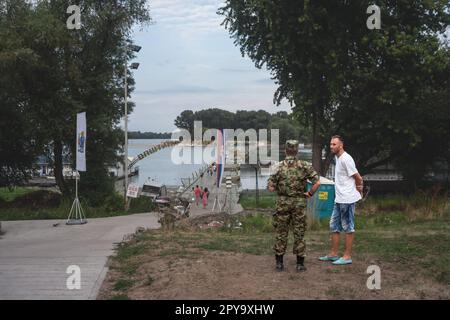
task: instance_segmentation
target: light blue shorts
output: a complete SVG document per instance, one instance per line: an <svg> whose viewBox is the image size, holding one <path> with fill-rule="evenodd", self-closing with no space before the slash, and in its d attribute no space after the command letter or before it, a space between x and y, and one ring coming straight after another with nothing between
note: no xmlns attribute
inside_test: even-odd
<svg viewBox="0 0 450 320"><path fill-rule="evenodd" d="M330 231L333 233L339 232L352 233L356 230L354 229L355 211L355 203L347 204L343 204L335 203L334 206L332 215L330 221Z"/></svg>

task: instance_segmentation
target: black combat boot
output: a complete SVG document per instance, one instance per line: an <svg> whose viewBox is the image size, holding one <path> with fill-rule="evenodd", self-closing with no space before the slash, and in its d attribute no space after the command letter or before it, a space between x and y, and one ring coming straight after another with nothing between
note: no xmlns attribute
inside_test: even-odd
<svg viewBox="0 0 450 320"><path fill-rule="evenodd" d="M304 265L304 257L298 256L297 257L297 266L296 268L297 272L303 272L307 270L307 269Z"/></svg>
<svg viewBox="0 0 450 320"><path fill-rule="evenodd" d="M284 267L283 262L283 255L275 255L276 261L276 270L279 271L283 271Z"/></svg>

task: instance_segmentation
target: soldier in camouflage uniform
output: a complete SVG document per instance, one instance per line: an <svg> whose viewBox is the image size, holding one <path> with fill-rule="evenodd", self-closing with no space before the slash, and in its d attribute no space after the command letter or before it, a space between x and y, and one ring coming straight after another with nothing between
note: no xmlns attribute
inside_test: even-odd
<svg viewBox="0 0 450 320"><path fill-rule="evenodd" d="M283 256L286 251L289 228L292 223L294 238L294 243L293 252L297 257L297 271L301 272L307 270L304 265L305 249L305 242L304 237L306 226L306 199L310 198L320 186L320 180L318 175L311 165L304 161L297 159L298 149L298 141L289 139L286 143L286 157L284 161L280 162L277 171L269 177L268 186L269 191L277 192L276 212L273 216L273 223L276 233L276 241L274 247L277 271L283 271ZM309 192L306 192L307 179L314 185Z"/></svg>

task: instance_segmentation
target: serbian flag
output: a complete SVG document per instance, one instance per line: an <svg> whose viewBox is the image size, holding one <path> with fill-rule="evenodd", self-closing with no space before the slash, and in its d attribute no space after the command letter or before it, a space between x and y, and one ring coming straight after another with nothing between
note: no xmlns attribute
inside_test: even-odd
<svg viewBox="0 0 450 320"><path fill-rule="evenodd" d="M216 184L217 188L220 188L221 183L224 171L225 163L225 133L223 129L218 129L217 132L216 143L217 141L216 158L217 177Z"/></svg>

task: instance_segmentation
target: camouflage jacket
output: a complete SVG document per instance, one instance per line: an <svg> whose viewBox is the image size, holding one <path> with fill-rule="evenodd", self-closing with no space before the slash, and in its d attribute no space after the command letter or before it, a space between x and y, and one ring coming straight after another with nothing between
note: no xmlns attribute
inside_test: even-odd
<svg viewBox="0 0 450 320"><path fill-rule="evenodd" d="M313 185L319 180L319 176L312 166L305 161L300 160L293 156L289 156L279 163L277 171L269 177L268 183L272 182L278 195L288 197L298 197L303 198L303 193L305 192L308 179Z"/></svg>

